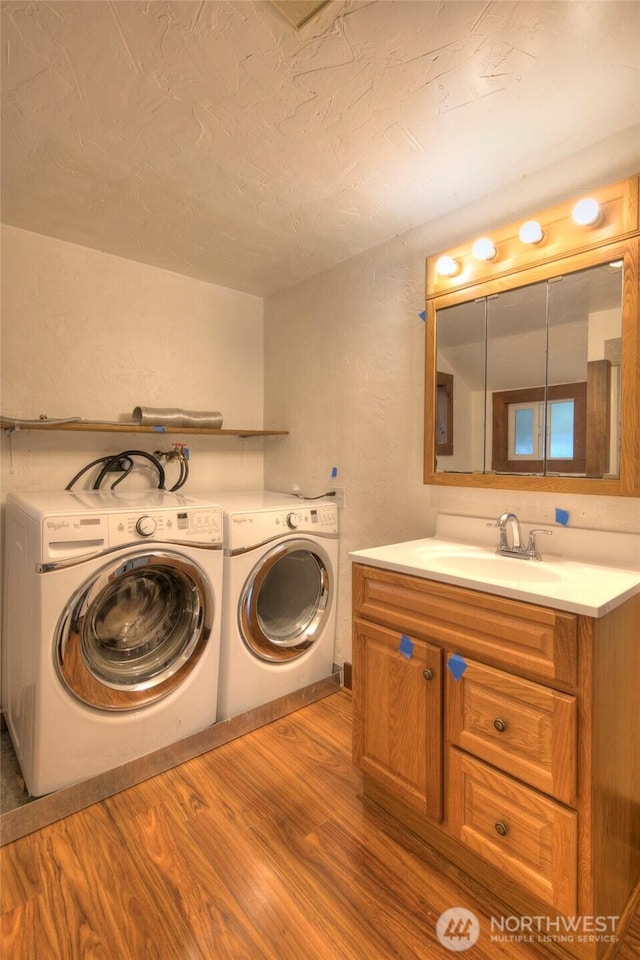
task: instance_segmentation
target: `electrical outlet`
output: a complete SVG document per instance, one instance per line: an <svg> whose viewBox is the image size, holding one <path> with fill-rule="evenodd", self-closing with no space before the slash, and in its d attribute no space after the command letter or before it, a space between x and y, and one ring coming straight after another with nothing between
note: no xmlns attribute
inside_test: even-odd
<svg viewBox="0 0 640 960"><path fill-rule="evenodd" d="M119 458L118 460L111 463L107 468L107 472L124 472L127 468L127 458Z"/></svg>
<svg viewBox="0 0 640 960"><path fill-rule="evenodd" d="M346 498L345 487L331 486L328 492L334 495L335 502L340 509L345 508L346 504Z"/></svg>

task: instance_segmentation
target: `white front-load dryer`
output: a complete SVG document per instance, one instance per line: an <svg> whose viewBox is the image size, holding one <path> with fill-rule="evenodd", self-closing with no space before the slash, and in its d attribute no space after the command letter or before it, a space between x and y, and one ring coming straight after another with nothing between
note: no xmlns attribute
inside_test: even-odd
<svg viewBox="0 0 640 960"><path fill-rule="evenodd" d="M218 720L227 719L296 691L332 675L334 659L338 557L338 511L334 501L306 501L274 491L214 493L224 512L224 576L222 632L218 700Z"/></svg>
<svg viewBox="0 0 640 960"><path fill-rule="evenodd" d="M5 587L3 629L3 703L7 723L29 794L40 796L96 775L197 732L216 721L223 565L221 508L212 502L157 490L119 492L96 491L8 494L5 523Z"/></svg>

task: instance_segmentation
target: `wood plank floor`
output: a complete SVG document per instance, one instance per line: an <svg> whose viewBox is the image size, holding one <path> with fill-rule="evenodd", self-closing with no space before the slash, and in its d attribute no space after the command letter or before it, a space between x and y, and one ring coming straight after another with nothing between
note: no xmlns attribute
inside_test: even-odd
<svg viewBox="0 0 640 960"><path fill-rule="evenodd" d="M473 960L529 960L540 955L529 946L491 943L488 919L471 887L461 888L454 873L441 870L419 840L382 814L366 809L359 798L360 776L351 763L351 699L344 690L2 848L2 957L13 960L299 960L425 960L452 956L435 938L438 915L452 906L464 906L479 916L481 933L476 945L464 955ZM637 919L627 943L618 952L618 960L639 957L640 923Z"/></svg>

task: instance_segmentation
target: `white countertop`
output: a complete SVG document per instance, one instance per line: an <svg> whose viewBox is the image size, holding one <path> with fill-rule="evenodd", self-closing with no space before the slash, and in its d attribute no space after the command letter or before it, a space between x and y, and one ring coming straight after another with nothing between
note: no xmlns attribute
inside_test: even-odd
<svg viewBox="0 0 640 960"><path fill-rule="evenodd" d="M514 599L548 606L568 612L600 618L640 591L640 570L625 565L619 567L553 557L539 561L497 556L493 547L432 537L350 552L349 556L356 562Z"/></svg>

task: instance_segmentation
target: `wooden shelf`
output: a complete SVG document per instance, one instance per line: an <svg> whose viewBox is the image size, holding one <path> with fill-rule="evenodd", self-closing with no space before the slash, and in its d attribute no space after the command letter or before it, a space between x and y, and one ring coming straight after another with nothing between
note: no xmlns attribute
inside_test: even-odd
<svg viewBox="0 0 640 960"><path fill-rule="evenodd" d="M98 432L167 435L172 434L218 436L237 436L243 438L262 436L272 436L289 435L287 430L239 429L209 429L193 427L155 426L116 422L112 423L106 423L86 421L76 421L64 423L58 423L47 421L22 423L12 420L0 419L0 429L11 431L34 430L56 432L60 431L83 432Z"/></svg>

